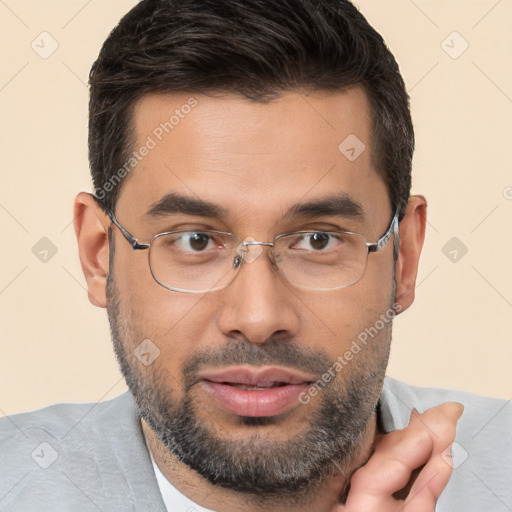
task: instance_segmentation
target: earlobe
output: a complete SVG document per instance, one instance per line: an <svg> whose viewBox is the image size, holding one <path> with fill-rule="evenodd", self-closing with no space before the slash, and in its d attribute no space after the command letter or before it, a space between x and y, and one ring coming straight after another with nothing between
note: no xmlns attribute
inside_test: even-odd
<svg viewBox="0 0 512 512"><path fill-rule="evenodd" d="M427 203L425 198L420 195L415 195L410 197L405 216L400 223L400 252L395 271L396 279L396 284L395 301L400 304L401 308L400 312L404 311L414 302L415 290L419 259L423 245L425 234Z"/></svg>
<svg viewBox="0 0 512 512"><path fill-rule="evenodd" d="M106 292L106 282L109 269L109 243L107 233L109 222L106 215L91 195L85 192L81 192L76 196L74 204L74 229L77 237L80 261L87 284L89 301L94 305L100 307L106 307L107 303Z"/></svg>

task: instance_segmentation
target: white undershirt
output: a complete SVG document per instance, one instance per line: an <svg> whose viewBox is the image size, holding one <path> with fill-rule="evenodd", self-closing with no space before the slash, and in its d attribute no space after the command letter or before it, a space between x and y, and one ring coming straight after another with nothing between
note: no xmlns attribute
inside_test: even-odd
<svg viewBox="0 0 512 512"><path fill-rule="evenodd" d="M147 448L150 455L157 482L166 508L168 512L216 512L202 507L201 507L184 495L170 483L160 470L156 463L148 443L148 441L144 433Z"/></svg>

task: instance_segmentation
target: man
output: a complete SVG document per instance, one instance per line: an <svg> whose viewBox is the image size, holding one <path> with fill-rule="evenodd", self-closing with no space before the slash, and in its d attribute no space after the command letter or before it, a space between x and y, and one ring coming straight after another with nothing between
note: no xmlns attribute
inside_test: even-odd
<svg viewBox="0 0 512 512"><path fill-rule="evenodd" d="M512 414L508 403L452 391L413 388L385 376L394 317L411 306L426 220L426 200L409 194L414 138L406 91L395 61L382 40L350 2L343 0L145 0L129 12L107 39L91 72L90 131L89 147L94 194L80 193L75 200L75 228L90 301L108 312L115 352L131 392L98 406L61 405L4 419L0 422L2 463L0 510L118 510L424 512L458 510L511 510L510 459Z"/></svg>

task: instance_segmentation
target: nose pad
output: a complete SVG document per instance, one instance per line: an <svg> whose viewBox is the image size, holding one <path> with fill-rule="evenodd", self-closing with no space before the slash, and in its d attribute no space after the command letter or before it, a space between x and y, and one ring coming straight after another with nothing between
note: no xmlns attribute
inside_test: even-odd
<svg viewBox="0 0 512 512"><path fill-rule="evenodd" d="M233 269L237 270L239 266L240 266L242 261L242 257L240 255L236 255L233 262Z"/></svg>
<svg viewBox="0 0 512 512"><path fill-rule="evenodd" d="M254 262L262 253L263 249L259 243L250 243L256 241L253 237L248 237L241 242L238 246L236 250L238 256L242 258L245 262L250 263Z"/></svg>

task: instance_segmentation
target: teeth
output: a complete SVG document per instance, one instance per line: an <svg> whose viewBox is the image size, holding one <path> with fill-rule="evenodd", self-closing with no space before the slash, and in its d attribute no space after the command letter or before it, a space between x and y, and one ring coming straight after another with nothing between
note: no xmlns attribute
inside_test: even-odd
<svg viewBox="0 0 512 512"><path fill-rule="evenodd" d="M266 383L261 383L258 385L234 384L230 384L234 387L245 390L255 390L268 389L285 385L284 383L274 382L270 382Z"/></svg>

